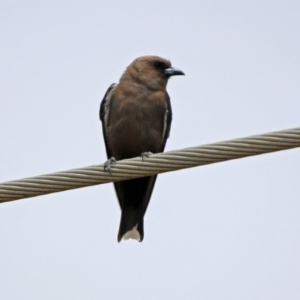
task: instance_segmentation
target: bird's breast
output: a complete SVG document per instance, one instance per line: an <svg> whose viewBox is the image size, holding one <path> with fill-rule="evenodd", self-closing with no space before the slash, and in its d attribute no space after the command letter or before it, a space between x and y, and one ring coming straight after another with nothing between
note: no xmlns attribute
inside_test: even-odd
<svg viewBox="0 0 300 300"><path fill-rule="evenodd" d="M165 108L165 103L156 97L148 98L138 98L131 97L119 102L112 103L107 131L108 142L110 145L114 156L118 159L130 158L133 157L138 156L143 152L147 152L149 151L155 153L162 151L163 139L163 132Z"/></svg>

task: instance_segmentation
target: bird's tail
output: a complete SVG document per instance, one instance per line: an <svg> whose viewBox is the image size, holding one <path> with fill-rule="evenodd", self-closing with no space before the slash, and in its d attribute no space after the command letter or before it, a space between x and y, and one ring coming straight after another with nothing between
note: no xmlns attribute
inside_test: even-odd
<svg viewBox="0 0 300 300"><path fill-rule="evenodd" d="M126 240L132 238L130 239L135 239L139 241L140 242L142 242L144 236L143 223L143 216L144 214L140 207L139 208L127 207L125 206L122 211L120 224L118 236L118 241L119 243L122 239Z"/></svg>

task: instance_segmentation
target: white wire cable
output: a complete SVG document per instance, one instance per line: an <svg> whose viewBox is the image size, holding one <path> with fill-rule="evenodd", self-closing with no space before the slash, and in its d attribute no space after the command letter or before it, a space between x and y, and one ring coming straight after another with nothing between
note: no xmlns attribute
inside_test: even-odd
<svg viewBox="0 0 300 300"><path fill-rule="evenodd" d="M277 151L300 147L300 127L292 129L232 140L169 152L154 154L142 161L141 157L119 161L112 167L112 174L105 172L102 165L98 165L28 178L6 182L0 184L0 203L15 200L84 187L146 176L209 164L234 159Z"/></svg>

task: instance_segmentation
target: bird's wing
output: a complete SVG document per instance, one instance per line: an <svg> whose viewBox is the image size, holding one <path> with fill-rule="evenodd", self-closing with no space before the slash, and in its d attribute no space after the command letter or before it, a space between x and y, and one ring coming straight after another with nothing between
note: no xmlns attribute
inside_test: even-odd
<svg viewBox="0 0 300 300"><path fill-rule="evenodd" d="M166 108L164 120L163 133L163 146L161 150L163 153L166 143L167 139L169 138L171 126L172 118L172 110L171 105L170 98L167 92L166 93Z"/></svg>
<svg viewBox="0 0 300 300"><path fill-rule="evenodd" d="M108 120L110 111L109 112L110 103L114 91L117 85L118 84L114 83L109 86L101 102L100 107L99 116L102 123L103 137L104 139L107 156L108 159L112 157L112 152L109 145L107 141L107 134L106 136ZM123 206L124 192L121 185L114 183L114 185L118 200L121 210Z"/></svg>
<svg viewBox="0 0 300 300"><path fill-rule="evenodd" d="M107 142L107 134L106 136L108 118L109 116L109 104L114 90L117 84L115 83L114 83L110 85L105 94L101 102L100 107L99 116L102 123L102 127L104 140L106 149L107 157L107 158L111 158L112 154L110 150L109 146Z"/></svg>

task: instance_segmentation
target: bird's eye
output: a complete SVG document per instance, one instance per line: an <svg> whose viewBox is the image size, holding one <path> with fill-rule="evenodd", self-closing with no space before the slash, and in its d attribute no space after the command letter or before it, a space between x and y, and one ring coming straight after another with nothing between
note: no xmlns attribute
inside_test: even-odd
<svg viewBox="0 0 300 300"><path fill-rule="evenodd" d="M163 69L165 67L164 63L157 61L155 62L154 63L155 68L159 69Z"/></svg>

